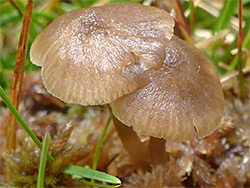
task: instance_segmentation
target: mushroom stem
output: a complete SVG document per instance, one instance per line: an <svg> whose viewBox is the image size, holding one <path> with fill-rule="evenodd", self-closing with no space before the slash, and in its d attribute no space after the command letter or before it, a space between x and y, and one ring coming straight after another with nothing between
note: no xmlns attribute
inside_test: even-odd
<svg viewBox="0 0 250 188"><path fill-rule="evenodd" d="M122 142L124 147L128 153L128 154L130 158L135 164L138 167L146 171L150 170L148 149L145 146L137 135L133 130L132 127L129 127L124 124L118 120L114 115L113 117L113 121L115 125L115 127Z"/></svg>
<svg viewBox="0 0 250 188"><path fill-rule="evenodd" d="M164 139L152 137L150 137L149 148L150 158L150 162L153 166L157 165L161 165L166 163L166 155L165 146L166 140Z"/></svg>

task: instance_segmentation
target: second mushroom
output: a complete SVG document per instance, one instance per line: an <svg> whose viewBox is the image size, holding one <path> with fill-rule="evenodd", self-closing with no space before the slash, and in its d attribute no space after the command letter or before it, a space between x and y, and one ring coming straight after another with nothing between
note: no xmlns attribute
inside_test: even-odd
<svg viewBox="0 0 250 188"><path fill-rule="evenodd" d="M151 82L146 86L130 94L126 94L111 103L111 107L116 118L128 126L130 126L138 133L150 136L150 153L151 163L156 165L164 163L165 140L179 141L183 141L191 139L196 136L199 138L203 138L211 134L216 130L224 112L224 97L217 70L210 60L201 52L189 43L179 39L174 36L168 43L166 49L166 56L162 68L156 71L152 70L148 72Z"/></svg>

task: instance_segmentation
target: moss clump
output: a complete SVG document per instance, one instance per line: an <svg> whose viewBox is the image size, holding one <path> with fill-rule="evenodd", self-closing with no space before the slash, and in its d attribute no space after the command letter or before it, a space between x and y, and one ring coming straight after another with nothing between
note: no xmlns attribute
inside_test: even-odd
<svg viewBox="0 0 250 188"><path fill-rule="evenodd" d="M56 186L65 187L81 187L84 185L79 181L71 178L71 176L67 175L61 173L63 168L68 165L77 163L76 162L80 159L87 157L93 147L89 145L80 148L76 146L69 143L68 140L74 127L72 124L68 124L58 131L58 132L50 142L48 152L54 157L54 161L47 161L45 175L45 187L58 187ZM11 180L9 183L9 185L17 187L35 187L37 182L37 178L40 158L41 151L37 148L33 141L22 131L21 131L18 137L21 147L20 151L15 152L13 151L6 151L2 154L7 164L10 168L11 172Z"/></svg>

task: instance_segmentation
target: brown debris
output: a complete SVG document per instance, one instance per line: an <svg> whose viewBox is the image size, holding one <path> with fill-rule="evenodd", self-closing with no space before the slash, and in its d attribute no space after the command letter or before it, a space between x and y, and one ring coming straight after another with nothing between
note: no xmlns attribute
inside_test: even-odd
<svg viewBox="0 0 250 188"><path fill-rule="evenodd" d="M166 166L153 166L151 171L143 172L138 170L130 160L119 139L112 123L105 137L98 163L98 169L118 177L122 180L124 187L215 187L250 187L250 101L248 97L244 104L236 96L231 89L226 92L226 103L224 116L217 130L211 135L201 140L195 138L189 141L183 142L166 142L167 161ZM32 79L34 75L28 74L29 79L23 83L34 81L28 88L29 92L23 92L20 108L21 115L38 137L42 140L47 125L51 126L51 130L50 151L56 160L53 165L48 163L46 181L57 186L73 187L83 186L69 177L60 175L61 167L68 164L87 165L92 166L92 164L95 152L95 148L106 122L110 111L104 107L94 107L84 108L77 106L70 106L63 108L52 102L47 103L34 101L32 96L39 95L33 88L39 85L39 80ZM29 182L35 182L36 175L38 167L39 150L20 127L18 134L18 143L17 152L8 152L1 148L1 155L4 151L6 162L11 164L14 173L15 185L30 185ZM8 118L8 110L4 107L0 107L0 118L1 128L5 126ZM141 136L144 145L148 148L148 137ZM2 128L1 137L1 145L5 140L5 135ZM0 161L1 169L4 169L4 164ZM45 96L42 101L48 100ZM3 178L2 171L0 178ZM40 105L30 105L35 103Z"/></svg>
<svg viewBox="0 0 250 188"><path fill-rule="evenodd" d="M37 111L45 109L47 107L54 107L54 109L63 108L65 105L62 101L48 93L44 87L39 73L35 72L36 73L28 73L24 78L22 92L22 98L26 105L30 110L33 114Z"/></svg>
<svg viewBox="0 0 250 188"><path fill-rule="evenodd" d="M123 185L126 187L152 187L157 188L174 186L177 187L182 187L184 186L180 183L186 178L183 178L184 173L181 173L181 167L178 162L180 160L175 160L172 156L167 163L166 166L154 166L152 170L152 172L147 172L143 173L142 171L138 171L137 173L132 174L128 181L130 183Z"/></svg>

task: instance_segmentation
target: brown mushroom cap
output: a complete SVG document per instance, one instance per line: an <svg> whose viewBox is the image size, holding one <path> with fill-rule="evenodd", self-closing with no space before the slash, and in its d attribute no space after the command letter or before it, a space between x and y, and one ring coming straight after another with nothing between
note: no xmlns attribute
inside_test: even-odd
<svg viewBox="0 0 250 188"><path fill-rule="evenodd" d="M115 115L120 121L129 126L132 126L134 130L140 133L160 138L179 141L190 139L197 134L200 139L212 133L217 127L223 115L224 107L224 98L218 74L215 67L203 53L190 44L175 37L173 37L169 42L166 48L166 58L161 69L155 71L151 71L149 76L152 82L143 88L131 94L127 94L111 103L111 107Z"/></svg>
<svg viewBox="0 0 250 188"><path fill-rule="evenodd" d="M42 77L45 86L49 92L68 103L76 103L84 105L92 105L108 103L125 94L130 93L147 84L150 81L143 71L152 68L160 68L165 57L165 48L168 41L172 37L174 22L170 15L165 11L155 8L132 3L115 3L99 7L84 9L74 10L59 17L46 28L35 40L31 48L31 61L35 64L42 67Z"/></svg>

